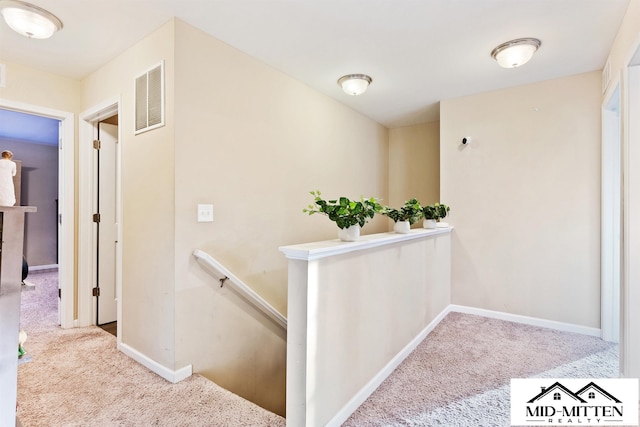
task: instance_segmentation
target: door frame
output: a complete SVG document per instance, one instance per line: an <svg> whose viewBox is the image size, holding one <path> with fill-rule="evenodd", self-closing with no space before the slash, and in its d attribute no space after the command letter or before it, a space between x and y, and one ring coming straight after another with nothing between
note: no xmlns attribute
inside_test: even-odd
<svg viewBox="0 0 640 427"><path fill-rule="evenodd" d="M638 362L640 355L640 314L636 308L640 300L640 268L634 260L640 253L640 235L637 216L640 211L640 199L637 195L640 184L640 173L632 167L640 163L640 127L636 121L640 115L640 44L636 44L636 48L627 63L625 71L626 75L623 106L624 114L623 118L624 188L623 253L623 276L622 335L620 351L621 361L620 365L622 377L636 377L640 375L640 366Z"/></svg>
<svg viewBox="0 0 640 427"><path fill-rule="evenodd" d="M58 278L61 295L59 304L60 322L62 328L70 328L75 326L75 279L74 274L76 270L74 229L75 225L75 194L74 190L75 178L75 121L73 113L49 108L0 98L0 108L56 119L60 121L59 133L58 184L58 218L57 222L59 234L58 249Z"/></svg>
<svg viewBox="0 0 640 427"><path fill-rule="evenodd" d="M621 90L620 79L616 78L609 86L602 104L602 159L601 182L601 336L603 340L616 343L620 342L621 297L622 275L622 248L621 244L622 234L622 145Z"/></svg>
<svg viewBox="0 0 640 427"><path fill-rule="evenodd" d="M119 124L109 124L102 121L95 122L101 149L93 151L95 178L93 185L94 190L93 213L100 213L100 221L93 226L96 246L93 246L97 269L93 271L96 285L100 288L100 295L94 299L96 325L102 325L118 320L117 311L118 295L115 280L118 270L115 263L116 253L119 247L117 210L119 206L116 196L119 180L119 173L120 167L117 157L119 141ZM115 134L107 136L106 125L116 130ZM113 265L105 262L112 256ZM104 314L108 312L109 321L105 321ZM105 281L105 275L112 275L110 280ZM109 185L113 185L112 192L107 189ZM112 197L112 201L107 199L107 193ZM113 157L107 157L107 149ZM109 222L115 227L111 229ZM110 205L111 201L115 205ZM105 309L109 306L109 310Z"/></svg>
<svg viewBox="0 0 640 427"><path fill-rule="evenodd" d="M80 114L79 128L78 165L78 195L79 199L78 244L78 322L80 326L96 325L96 301L92 294L92 290L95 285L95 259L96 235L92 220L95 196L95 190L94 186L97 170L92 141L98 137L98 122L117 114L121 117L120 107L121 103L120 97L117 96L106 100ZM116 287L118 297L117 306L117 344L121 344L122 312L122 191L121 178L121 145L119 142L116 146L116 202L118 207L116 213L118 243L116 250L115 271ZM118 141L121 141L121 126L118 125Z"/></svg>

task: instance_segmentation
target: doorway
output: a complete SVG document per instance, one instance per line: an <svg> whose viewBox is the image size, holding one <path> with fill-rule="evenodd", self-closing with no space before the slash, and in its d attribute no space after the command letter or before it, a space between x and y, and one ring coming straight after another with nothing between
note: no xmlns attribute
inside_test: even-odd
<svg viewBox="0 0 640 427"><path fill-rule="evenodd" d="M116 337L120 346L122 333L121 308L121 263L122 255L121 232L121 161L120 128L118 124L120 98L113 98L81 114L79 127L80 139L78 150L79 169L78 192L79 215L78 228L78 322L80 326L108 324ZM95 141L100 141L100 151L94 148Z"/></svg>
<svg viewBox="0 0 640 427"><path fill-rule="evenodd" d="M96 293L96 324L100 327L110 325L104 329L117 333L117 329L114 325L117 321L117 302L118 296L116 286L116 266L115 262L118 242L117 235L117 223L116 178L118 174L117 162L118 126L118 116L116 115L97 123L98 142L94 143L96 172L96 180L94 184L95 204L95 241Z"/></svg>
<svg viewBox="0 0 640 427"><path fill-rule="evenodd" d="M0 108L0 135L1 149L12 151L17 173L14 177L16 205L34 206L38 209L34 214L25 217L25 229L24 254L30 270L57 270L57 232L58 170L59 120Z"/></svg>
<svg viewBox="0 0 640 427"><path fill-rule="evenodd" d="M59 299L59 322L62 328L70 328L75 326L74 306L75 298L74 273L75 269L74 246L74 233L75 211L74 187L75 171L74 164L75 126L73 113L48 108L4 99L0 99L0 108L13 111L59 120L58 137L58 176L57 180L58 194L57 214L55 218L57 225L57 236Z"/></svg>
<svg viewBox="0 0 640 427"><path fill-rule="evenodd" d="M40 273L49 273L48 277L55 276L55 282L58 283L58 233L57 220L58 186L59 120L41 116L0 108L0 135L1 149L13 152L12 160L16 165L16 174L13 178L15 193L16 205L36 207L37 211L24 217L23 274L24 290L35 289L31 281ZM59 299L57 294L47 293L51 301L40 300L44 305L55 308L58 313L56 324L60 325Z"/></svg>

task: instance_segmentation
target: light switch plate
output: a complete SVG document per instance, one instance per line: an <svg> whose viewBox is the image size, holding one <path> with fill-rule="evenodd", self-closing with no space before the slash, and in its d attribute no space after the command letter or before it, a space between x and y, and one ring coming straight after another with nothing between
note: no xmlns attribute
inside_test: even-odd
<svg viewBox="0 0 640 427"><path fill-rule="evenodd" d="M198 204L197 211L197 218L198 222L213 222L213 205L211 204Z"/></svg>

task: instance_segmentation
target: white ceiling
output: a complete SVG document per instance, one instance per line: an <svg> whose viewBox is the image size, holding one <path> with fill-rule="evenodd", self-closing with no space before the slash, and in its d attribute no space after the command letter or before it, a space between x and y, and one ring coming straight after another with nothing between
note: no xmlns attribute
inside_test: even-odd
<svg viewBox="0 0 640 427"><path fill-rule="evenodd" d="M65 27L48 40L32 40L13 33L4 22L0 23L0 60L18 63L80 80L175 16L389 127L432 121L439 118L438 104L440 100L601 69L603 65L630 0L55 0L29 0L59 16ZM501 69L490 57L491 50L500 43L520 37L537 37L543 44L530 63L518 69ZM344 94L336 83L338 77L351 73L366 73L374 79L366 94L354 98Z"/></svg>

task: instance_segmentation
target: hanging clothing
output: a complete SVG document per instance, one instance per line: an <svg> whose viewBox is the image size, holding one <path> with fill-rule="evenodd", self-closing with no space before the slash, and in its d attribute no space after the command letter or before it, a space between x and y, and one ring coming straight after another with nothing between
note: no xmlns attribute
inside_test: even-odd
<svg viewBox="0 0 640 427"><path fill-rule="evenodd" d="M16 202L13 178L16 174L16 163L8 159L0 159L0 206L13 206Z"/></svg>

